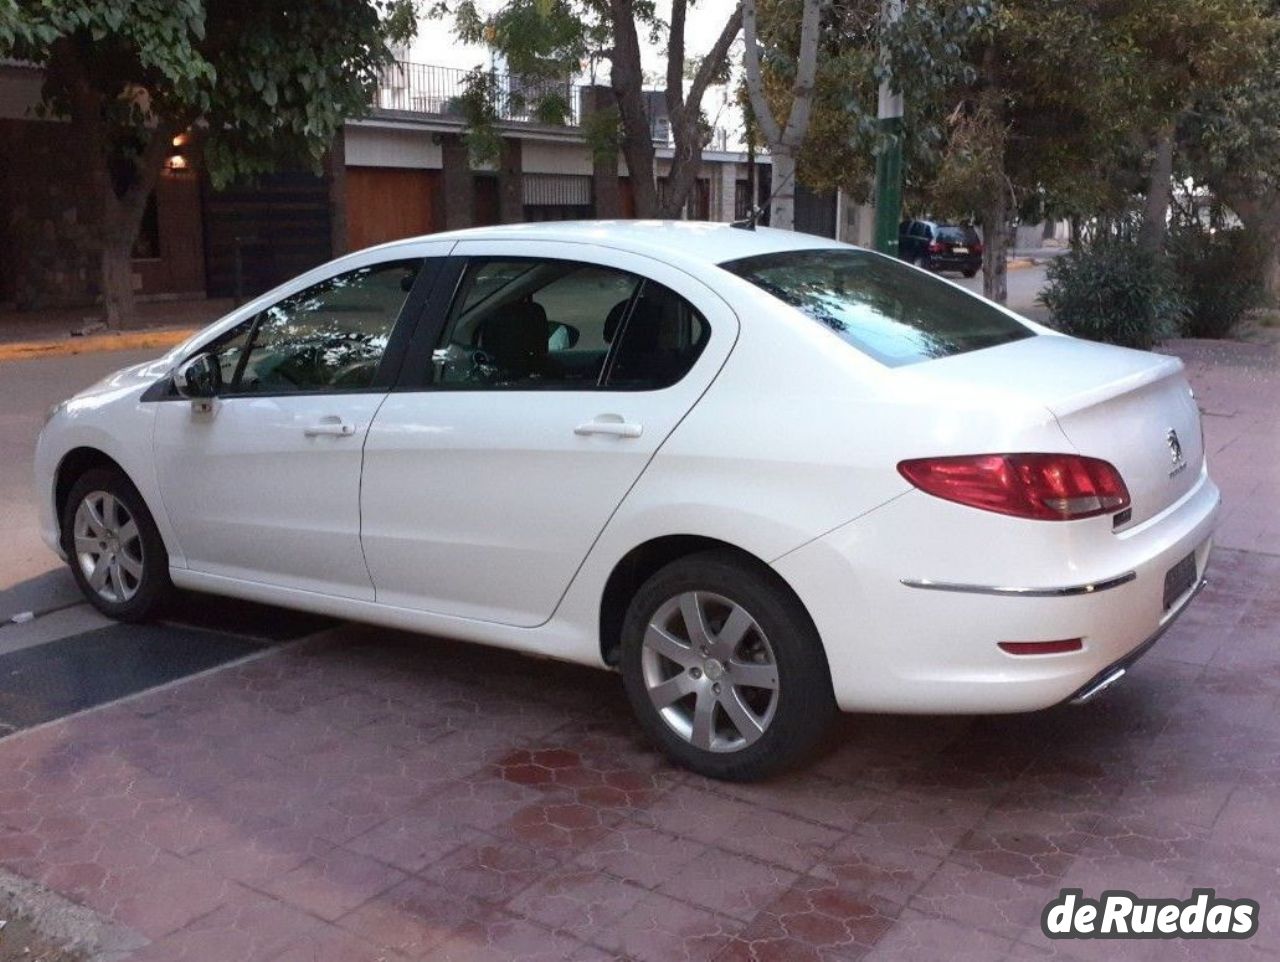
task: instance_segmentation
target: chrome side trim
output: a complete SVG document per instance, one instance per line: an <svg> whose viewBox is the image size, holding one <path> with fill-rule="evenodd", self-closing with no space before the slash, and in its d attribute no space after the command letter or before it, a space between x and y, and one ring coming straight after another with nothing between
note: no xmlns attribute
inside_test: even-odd
<svg viewBox="0 0 1280 962"><path fill-rule="evenodd" d="M1136 580L1136 572L1131 571L1122 575L1102 581L1073 586L1042 588L1002 587L975 585L934 581L926 579L902 579L901 584L913 588L962 593L1017 597L1064 597L1093 594L1115 588Z"/></svg>

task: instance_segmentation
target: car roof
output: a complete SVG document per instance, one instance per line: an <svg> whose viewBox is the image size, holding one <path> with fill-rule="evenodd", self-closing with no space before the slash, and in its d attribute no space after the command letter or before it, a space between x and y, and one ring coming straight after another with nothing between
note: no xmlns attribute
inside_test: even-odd
<svg viewBox="0 0 1280 962"><path fill-rule="evenodd" d="M511 224L437 233L398 241L382 246L387 249L420 242L504 240L580 243L642 253L664 260L678 260L716 265L746 257L792 250L817 249L852 246L824 237L791 231L766 228L740 229L726 223L676 220L593 220Z"/></svg>

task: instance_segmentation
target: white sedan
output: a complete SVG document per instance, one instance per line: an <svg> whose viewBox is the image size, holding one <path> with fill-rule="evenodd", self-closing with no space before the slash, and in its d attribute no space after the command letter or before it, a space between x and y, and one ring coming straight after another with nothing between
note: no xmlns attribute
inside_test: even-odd
<svg viewBox="0 0 1280 962"><path fill-rule="evenodd" d="M1202 586L1220 496L1205 465L1199 412L1177 359L1066 338L895 259L803 234L695 223L593 222L503 227L421 237L361 251L318 268L240 308L156 361L124 370L56 407L40 438L35 462L46 541L65 558L88 599L110 617L145 619L174 585L618 669L641 725L677 762L717 778L756 779L804 757L837 710L913 713L1021 712L1088 697L1117 680Z"/></svg>

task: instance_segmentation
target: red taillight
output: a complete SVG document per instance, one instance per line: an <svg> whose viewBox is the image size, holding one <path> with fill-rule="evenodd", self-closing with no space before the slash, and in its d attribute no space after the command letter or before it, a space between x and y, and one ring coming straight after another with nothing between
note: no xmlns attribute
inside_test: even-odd
<svg viewBox="0 0 1280 962"><path fill-rule="evenodd" d="M998 647L1009 654L1022 656L1027 655L1040 655L1070 653L1083 650L1083 642L1080 638L1049 641L1027 642L998 642Z"/></svg>
<svg viewBox="0 0 1280 962"><path fill-rule="evenodd" d="M983 253L984 248L982 242L975 242L970 245L972 252L979 254Z"/></svg>
<svg viewBox="0 0 1280 962"><path fill-rule="evenodd" d="M934 496L976 508L1022 518L1057 521L1074 520L1120 511L1130 505L1130 497L1125 484L1115 467L1103 460L1068 454L993 454L908 460L898 464L898 471L916 487Z"/></svg>
<svg viewBox="0 0 1280 962"><path fill-rule="evenodd" d="M943 253L947 248L942 242L934 241L927 246L930 253Z"/></svg>

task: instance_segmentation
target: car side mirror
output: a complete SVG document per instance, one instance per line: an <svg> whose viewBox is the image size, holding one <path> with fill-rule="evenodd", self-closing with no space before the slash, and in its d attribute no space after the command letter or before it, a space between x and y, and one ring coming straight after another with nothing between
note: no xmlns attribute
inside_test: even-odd
<svg viewBox="0 0 1280 962"><path fill-rule="evenodd" d="M173 373L173 380L175 388L180 395L195 400L212 398L217 396L223 388L220 363L212 354L199 354L180 364Z"/></svg>

